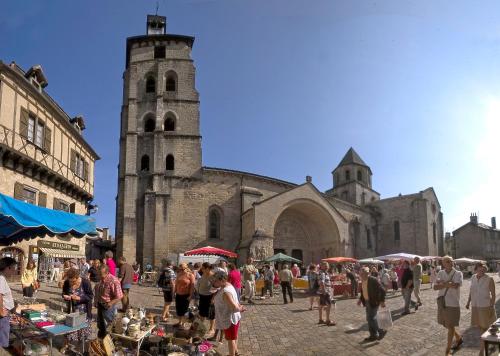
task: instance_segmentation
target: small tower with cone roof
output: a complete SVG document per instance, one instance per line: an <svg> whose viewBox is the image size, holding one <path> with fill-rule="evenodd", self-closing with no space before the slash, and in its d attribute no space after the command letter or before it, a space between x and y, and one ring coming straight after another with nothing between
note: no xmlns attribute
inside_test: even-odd
<svg viewBox="0 0 500 356"><path fill-rule="evenodd" d="M328 193L328 195L341 199L356 205L362 206L380 199L380 194L372 189L372 172L370 168L362 159L356 151L351 147L337 166L332 173L333 179L333 188Z"/></svg>

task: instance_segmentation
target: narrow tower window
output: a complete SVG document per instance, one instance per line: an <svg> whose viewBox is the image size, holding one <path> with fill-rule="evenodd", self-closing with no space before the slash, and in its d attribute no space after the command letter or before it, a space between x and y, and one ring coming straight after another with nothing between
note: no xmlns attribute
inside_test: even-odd
<svg viewBox="0 0 500 356"><path fill-rule="evenodd" d="M362 177L363 178L361 170L358 170L357 173L357 179L358 181L362 181Z"/></svg>
<svg viewBox="0 0 500 356"><path fill-rule="evenodd" d="M154 119L153 118L149 118L145 121L144 130L146 132L153 132L155 129L156 124Z"/></svg>
<svg viewBox="0 0 500 356"><path fill-rule="evenodd" d="M400 222L398 221L394 221L394 240L396 241L400 241Z"/></svg>
<svg viewBox="0 0 500 356"><path fill-rule="evenodd" d="M175 78L171 75L167 77L166 82L166 91L169 92L175 92L176 90L176 82Z"/></svg>
<svg viewBox="0 0 500 356"><path fill-rule="evenodd" d="M155 79L152 77L148 77L146 81L146 93L155 93L156 91L156 86Z"/></svg>
<svg viewBox="0 0 500 356"><path fill-rule="evenodd" d="M214 239L219 239L220 237L220 215L218 211L214 208L212 208L209 213L209 238Z"/></svg>
<svg viewBox="0 0 500 356"><path fill-rule="evenodd" d="M164 131L175 131L175 120L173 118L169 117L167 118L166 119L164 125Z"/></svg>
<svg viewBox="0 0 500 356"><path fill-rule="evenodd" d="M345 179L346 181L350 181L350 172L351 171L347 170L345 172Z"/></svg>
<svg viewBox="0 0 500 356"><path fill-rule="evenodd" d="M147 155L143 155L141 159L141 171L145 172L149 171L149 156Z"/></svg>
<svg viewBox="0 0 500 356"><path fill-rule="evenodd" d="M173 155L169 154L166 158L166 170L169 171L173 171L174 169L174 159Z"/></svg>

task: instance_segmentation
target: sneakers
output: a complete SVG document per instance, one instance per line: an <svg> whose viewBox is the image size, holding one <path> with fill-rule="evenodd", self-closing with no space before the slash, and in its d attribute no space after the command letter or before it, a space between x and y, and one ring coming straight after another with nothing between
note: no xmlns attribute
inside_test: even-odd
<svg viewBox="0 0 500 356"><path fill-rule="evenodd" d="M385 336L387 332L386 330L379 330L379 333L378 340L382 340Z"/></svg>
<svg viewBox="0 0 500 356"><path fill-rule="evenodd" d="M366 342L370 342L377 341L378 339L378 338L374 336L371 336L366 338L362 341Z"/></svg>

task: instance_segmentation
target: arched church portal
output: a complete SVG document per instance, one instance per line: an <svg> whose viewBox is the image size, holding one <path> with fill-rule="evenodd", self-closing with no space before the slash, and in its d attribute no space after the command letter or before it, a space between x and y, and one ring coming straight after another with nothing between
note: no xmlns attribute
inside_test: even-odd
<svg viewBox="0 0 500 356"><path fill-rule="evenodd" d="M312 201L306 200L299 200L288 205L279 215L274 226L274 237L273 244L274 252L283 252L290 256L297 257L302 256L303 262L306 265L312 262L317 263L323 258L335 256L339 256L340 250L340 238L338 228L330 213L318 204Z"/></svg>

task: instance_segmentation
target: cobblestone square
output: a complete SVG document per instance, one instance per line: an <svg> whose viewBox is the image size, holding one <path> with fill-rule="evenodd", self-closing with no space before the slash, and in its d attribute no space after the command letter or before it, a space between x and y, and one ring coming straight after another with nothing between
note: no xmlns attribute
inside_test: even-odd
<svg viewBox="0 0 500 356"><path fill-rule="evenodd" d="M265 300L257 300L255 305L246 305L248 310L244 312L239 337L239 347L241 355L338 355L444 355L446 330L436 322L436 293L428 284L423 286L422 295L423 306L415 313L401 317L403 302L400 292L393 295L389 292L386 304L392 313L394 324L383 340L364 344L363 339L368 335L364 309L357 306L355 299L340 299L336 305L335 316L336 326L318 325L318 313L316 308L312 311L308 310L310 302L301 291L296 291L294 302L284 306L281 295ZM460 331L464 336L464 345L455 355L479 355L479 331L470 327L470 311L463 307L461 311ZM131 305L143 305L156 313L160 313L163 303L163 298L155 287L134 286L131 292ZM44 285L38 293L38 298L51 307L57 309L61 307L60 290L54 285ZM470 285L469 280L465 280L461 292L461 306L465 305ZM12 288L17 297L21 294L20 284L14 284ZM228 354L224 343L218 347L223 355ZM497 296L497 311L500 304Z"/></svg>

